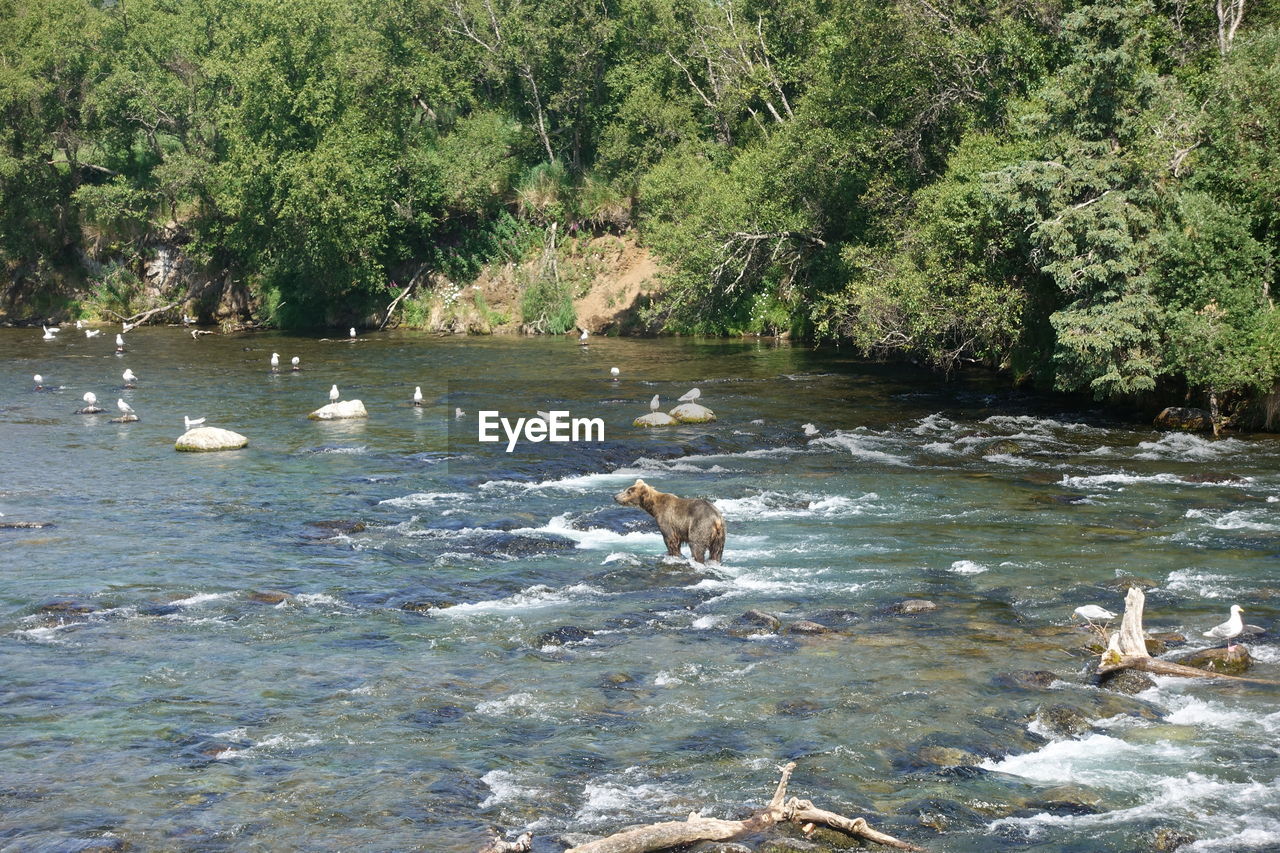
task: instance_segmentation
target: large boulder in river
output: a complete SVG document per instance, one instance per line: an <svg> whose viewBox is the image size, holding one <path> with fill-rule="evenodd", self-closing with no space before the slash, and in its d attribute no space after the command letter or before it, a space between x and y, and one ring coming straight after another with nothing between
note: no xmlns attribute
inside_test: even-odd
<svg viewBox="0 0 1280 853"><path fill-rule="evenodd" d="M248 441L247 437L232 431L214 427L197 427L189 430L176 440L175 450L185 452L210 452L241 449L247 446Z"/></svg>
<svg viewBox="0 0 1280 853"><path fill-rule="evenodd" d="M367 418L368 414L362 402L358 400L340 401L329 404L309 414L309 419L316 420L349 419L354 418Z"/></svg>
<svg viewBox="0 0 1280 853"><path fill-rule="evenodd" d="M717 416L711 410L695 402L681 404L670 410L669 415L680 423L705 423L715 421Z"/></svg>
<svg viewBox="0 0 1280 853"><path fill-rule="evenodd" d="M652 412L637 418L633 421L633 426L646 428L650 427L669 426L680 423L670 415L662 412Z"/></svg>
<svg viewBox="0 0 1280 853"><path fill-rule="evenodd" d="M1203 409L1182 407L1167 407L1156 416L1154 423L1157 428L1187 431L1212 431L1212 420L1209 412Z"/></svg>

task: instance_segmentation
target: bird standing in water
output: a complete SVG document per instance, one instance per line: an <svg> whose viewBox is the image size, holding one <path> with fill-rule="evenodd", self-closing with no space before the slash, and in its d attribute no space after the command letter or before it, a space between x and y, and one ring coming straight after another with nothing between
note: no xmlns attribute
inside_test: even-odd
<svg viewBox="0 0 1280 853"><path fill-rule="evenodd" d="M279 354L274 352L270 356L270 362L271 372L274 373L278 372L279 364Z"/></svg>
<svg viewBox="0 0 1280 853"><path fill-rule="evenodd" d="M419 386L415 386L412 400L413 406L423 406L423 397L421 389Z"/></svg>

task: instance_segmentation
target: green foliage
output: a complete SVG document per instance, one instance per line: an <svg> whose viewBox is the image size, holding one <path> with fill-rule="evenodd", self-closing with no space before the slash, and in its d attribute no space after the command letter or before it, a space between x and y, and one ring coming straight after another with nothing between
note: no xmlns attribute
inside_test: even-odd
<svg viewBox="0 0 1280 853"><path fill-rule="evenodd" d="M1110 399L1189 392L1247 399L1275 382L1277 261L1280 246L1280 4L1251 2L1233 43L1220 45L1216 7L1149 0L1050 0L1037 4L836 0L605 0L592 6L560 0L138 0L0 0L0 264L30 307L59 305L59 284L105 266L83 309L112 310L137 302L135 275L158 239L174 239L205 274L248 283L263 321L283 326L346 325L387 305L403 269L421 269L446 282L468 282L486 263L527 261L553 232L562 244L578 235L633 229L666 270L647 317L652 329L720 334L790 332L845 340L867 354L918 358L948 371L969 362L1010 370L1017 379ZM590 278L589 264L549 266L527 283L522 311L527 325L547 332L572 327L572 300ZM404 304L410 323L427 322L435 305L424 295ZM455 311L491 324L488 306L463 299Z"/></svg>

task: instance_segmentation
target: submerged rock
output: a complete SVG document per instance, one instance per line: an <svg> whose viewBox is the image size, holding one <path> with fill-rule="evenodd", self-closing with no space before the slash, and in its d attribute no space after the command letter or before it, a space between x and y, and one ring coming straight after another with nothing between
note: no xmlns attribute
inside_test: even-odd
<svg viewBox="0 0 1280 853"><path fill-rule="evenodd" d="M72 600L53 600L37 607L37 613L62 613L85 614L94 612L99 609L96 605Z"/></svg>
<svg viewBox="0 0 1280 853"><path fill-rule="evenodd" d="M182 452L212 452L241 449L247 446L248 441L247 437L232 431L215 427L202 427L192 428L178 438L175 444L175 450Z"/></svg>
<svg viewBox="0 0 1280 853"><path fill-rule="evenodd" d="M798 620L790 625L787 629L788 633L808 635L815 635L829 633L830 629L826 626L809 620Z"/></svg>
<svg viewBox="0 0 1280 853"><path fill-rule="evenodd" d="M119 417L110 419L109 423L130 423L137 422L141 419L135 414L126 414Z"/></svg>
<svg viewBox="0 0 1280 853"><path fill-rule="evenodd" d="M745 636L761 633L777 633L781 626L781 621L775 616L756 609L751 609L736 618L729 628L728 633L733 636Z"/></svg>
<svg viewBox="0 0 1280 853"><path fill-rule="evenodd" d="M908 599L896 605L892 608L892 612L899 614L908 615L935 611L938 607L934 602L923 599Z"/></svg>
<svg viewBox="0 0 1280 853"><path fill-rule="evenodd" d="M1059 678L1054 673L1046 670L1023 670L996 675L993 680L996 685L1002 687L1022 689L1046 689Z"/></svg>
<svg viewBox="0 0 1280 853"><path fill-rule="evenodd" d="M318 420L364 418L369 416L361 400L340 401L326 405L308 415L309 419Z"/></svg>
<svg viewBox="0 0 1280 853"><path fill-rule="evenodd" d="M1135 695L1155 686L1155 681L1143 673L1132 669L1127 669L1102 677L1099 682L1099 686L1109 690L1129 695Z"/></svg>
<svg viewBox="0 0 1280 853"><path fill-rule="evenodd" d="M1101 813L1102 796L1090 789L1074 785L1064 785L1044 790L1026 804L1031 808L1041 810L1057 815L1084 815Z"/></svg>
<svg viewBox="0 0 1280 853"><path fill-rule="evenodd" d="M1162 828L1153 832L1150 837L1150 849L1155 853L1171 853L1196 842L1197 838L1193 834L1170 828Z"/></svg>
<svg viewBox="0 0 1280 853"><path fill-rule="evenodd" d="M673 416L660 412L651 412L651 413L638 417L633 422L633 426L645 428L677 425L679 422Z"/></svg>
<svg viewBox="0 0 1280 853"><path fill-rule="evenodd" d="M1074 736L1088 731L1091 727L1091 718L1078 708L1063 704L1041 706L1035 713L1034 717L1041 727L1054 734L1065 736Z"/></svg>
<svg viewBox="0 0 1280 853"><path fill-rule="evenodd" d="M1183 655L1175 659L1176 663L1227 675L1242 675L1252 667L1252 659L1247 649L1241 645L1236 645L1230 652L1225 648L1210 648Z"/></svg>
<svg viewBox="0 0 1280 853"><path fill-rule="evenodd" d="M717 419L713 411L697 403L682 403L670 410L669 415L680 423L703 423L712 422Z"/></svg>
<svg viewBox="0 0 1280 853"><path fill-rule="evenodd" d="M94 405L87 405L77 410L73 413L86 415L103 413L106 410L101 407Z"/></svg>
<svg viewBox="0 0 1280 853"><path fill-rule="evenodd" d="M1212 430L1212 420L1209 412L1203 409L1180 407L1168 407L1159 413L1154 420L1154 424L1157 428L1186 431L1207 431Z"/></svg>
<svg viewBox="0 0 1280 853"><path fill-rule="evenodd" d="M253 591L247 596L249 601L273 605L276 605L286 601L291 601L295 598L292 594L278 590Z"/></svg>
<svg viewBox="0 0 1280 853"><path fill-rule="evenodd" d="M583 641L592 637L594 632L575 626L562 626L542 634L538 637L534 645L539 647L546 646L560 646Z"/></svg>

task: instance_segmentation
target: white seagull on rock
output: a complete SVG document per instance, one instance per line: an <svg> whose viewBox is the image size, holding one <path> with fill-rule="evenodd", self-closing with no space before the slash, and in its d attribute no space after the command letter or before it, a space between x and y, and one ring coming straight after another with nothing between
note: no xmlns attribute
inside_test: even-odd
<svg viewBox="0 0 1280 853"><path fill-rule="evenodd" d="M1239 604L1233 604L1231 608L1231 615L1228 620L1203 633L1203 636L1215 639L1224 639L1228 641L1227 652L1233 652L1234 646L1230 641L1241 634L1244 630L1244 625L1242 617L1243 609Z"/></svg>
<svg viewBox="0 0 1280 853"><path fill-rule="evenodd" d="M615 366L610 368L610 373L613 380L616 381L618 380L620 373L619 368Z"/></svg>
<svg viewBox="0 0 1280 853"><path fill-rule="evenodd" d="M650 402L650 408L651 412L656 412L659 410L660 402L660 394L655 394Z"/></svg>
<svg viewBox="0 0 1280 853"><path fill-rule="evenodd" d="M701 395L700 389L695 387L677 399L681 402L693 402L699 399Z"/></svg>
<svg viewBox="0 0 1280 853"><path fill-rule="evenodd" d="M116 336L116 352L124 352L125 348L124 340L122 335L118 333Z"/></svg>
<svg viewBox="0 0 1280 853"><path fill-rule="evenodd" d="M122 378L125 384L124 388L134 388L137 378L135 374L130 369L126 368L122 374Z"/></svg>
<svg viewBox="0 0 1280 853"><path fill-rule="evenodd" d="M337 385L333 384L329 392L329 398L331 403L335 403L339 401L340 397L340 393Z"/></svg>
<svg viewBox="0 0 1280 853"><path fill-rule="evenodd" d="M420 386L415 386L412 401L414 406L423 406L423 397Z"/></svg>
<svg viewBox="0 0 1280 853"><path fill-rule="evenodd" d="M197 419L192 419L184 415L184 425L187 430L189 430L195 427L203 425L206 421L206 417L202 417Z"/></svg>
<svg viewBox="0 0 1280 853"><path fill-rule="evenodd" d="M33 379L35 386L34 390L38 391L43 390L43 377L39 374L34 374Z"/></svg>
<svg viewBox="0 0 1280 853"><path fill-rule="evenodd" d="M357 333L355 327L350 327L349 332L349 338L353 340L357 337Z"/></svg>
<svg viewBox="0 0 1280 853"><path fill-rule="evenodd" d="M300 362L300 357L294 356L291 360L292 371L301 371Z"/></svg>
<svg viewBox="0 0 1280 853"><path fill-rule="evenodd" d="M117 406L123 416L127 417L135 414L135 413L132 407L122 399L117 399Z"/></svg>

